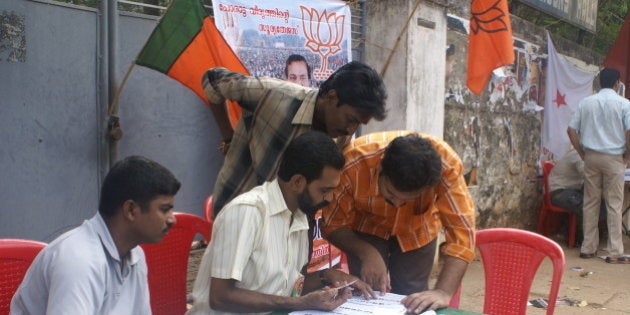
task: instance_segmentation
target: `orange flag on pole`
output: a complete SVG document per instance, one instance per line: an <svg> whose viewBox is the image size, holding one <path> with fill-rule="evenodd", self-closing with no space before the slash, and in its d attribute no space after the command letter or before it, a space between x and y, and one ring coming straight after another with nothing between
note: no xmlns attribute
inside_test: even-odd
<svg viewBox="0 0 630 315"><path fill-rule="evenodd" d="M507 0L472 0L471 7L470 30L468 55L467 70L467 85L470 90L476 94L480 94L483 89L486 85L492 71L497 68L514 62L513 41L509 13L507 4Z"/></svg>
<svg viewBox="0 0 630 315"><path fill-rule="evenodd" d="M213 20L205 10L200 0L174 0L145 44L137 59L136 64L148 67L163 73L176 80L192 90L196 94L208 105L210 105L202 88L202 76L208 69L219 66L244 74L248 74L247 70L219 32L215 25ZM240 107L233 103L228 103L228 113L231 124L235 126L241 112Z"/></svg>

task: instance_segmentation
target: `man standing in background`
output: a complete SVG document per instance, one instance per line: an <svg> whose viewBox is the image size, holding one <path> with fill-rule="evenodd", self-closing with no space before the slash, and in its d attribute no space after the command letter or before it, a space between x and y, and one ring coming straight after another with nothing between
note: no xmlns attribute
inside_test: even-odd
<svg viewBox="0 0 630 315"><path fill-rule="evenodd" d="M612 263L630 263L630 259L624 256L624 248L622 240L622 212L625 164L630 160L629 140L630 134L630 102L615 92L618 87L620 75L619 71L609 68L604 68L600 73L600 81L601 91L582 100L572 117L567 130L571 143L585 163L585 174L583 220L583 227L584 239L580 252L580 258L591 258L596 256L599 244L598 217L602 197L607 206L608 246L608 256L605 262Z"/></svg>

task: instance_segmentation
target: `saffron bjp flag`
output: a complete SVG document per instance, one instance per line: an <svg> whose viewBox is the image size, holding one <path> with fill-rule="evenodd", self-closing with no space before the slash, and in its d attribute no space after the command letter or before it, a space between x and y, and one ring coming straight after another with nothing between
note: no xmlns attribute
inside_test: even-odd
<svg viewBox="0 0 630 315"><path fill-rule="evenodd" d="M630 12L629 12L623 25L619 32L617 37L603 64L606 67L612 68L620 71L621 79L625 86L629 86L630 82ZM624 96L628 99L628 92Z"/></svg>
<svg viewBox="0 0 630 315"><path fill-rule="evenodd" d="M510 64L514 62L513 40L512 35L510 18L506 0L472 0L471 7L470 30L468 55L467 70L467 85L470 90L476 94L480 94L494 69Z"/></svg>
<svg viewBox="0 0 630 315"><path fill-rule="evenodd" d="M152 33L136 60L136 64L148 67L163 73L176 80L192 90L196 94L208 105L210 105L202 88L202 75L210 68L221 66L240 73L248 74L247 70L228 45L217 29L212 18L206 12L200 0L174 0ZM240 116L240 107L233 103L228 103L228 115L231 123L234 127Z"/></svg>
<svg viewBox="0 0 630 315"><path fill-rule="evenodd" d="M548 53L543 121L542 140L542 147L552 153L555 160L559 159L567 152L571 145L567 133L568 124L580 101L584 98L592 93L593 80L596 73L591 73L580 69L573 65L565 58L557 54L549 33L547 33L547 43Z"/></svg>

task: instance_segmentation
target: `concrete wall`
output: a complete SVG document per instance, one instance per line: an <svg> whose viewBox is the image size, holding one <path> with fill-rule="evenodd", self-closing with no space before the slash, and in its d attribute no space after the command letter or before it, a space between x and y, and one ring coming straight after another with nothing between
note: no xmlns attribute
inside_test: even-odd
<svg viewBox="0 0 630 315"><path fill-rule="evenodd" d="M540 154L541 129L545 90L546 38L544 29L532 25L512 15L512 22L516 60L514 65L503 68L506 76L493 78L481 95L473 95L465 86L468 37L464 27L467 19L449 18L448 44L453 45L454 55L447 57L448 69L453 69L446 78L445 123L445 139L461 156L472 185L470 189L474 196L478 214L477 224L481 228L500 226L534 229L541 201L541 184L537 165ZM584 69L596 70L602 58L594 53L561 38L553 37L557 50Z"/></svg>
<svg viewBox="0 0 630 315"><path fill-rule="evenodd" d="M444 118L443 98L444 88L443 74L445 65L446 27L446 16L444 6L433 2L423 1L414 13L407 30L403 35L384 76L389 95L388 102L388 117L382 122L373 121L362 129L363 134L376 131L404 129L415 130L441 137L443 136ZM378 70L382 69L416 1L412 0L372 0L366 2L365 62Z"/></svg>
<svg viewBox="0 0 630 315"><path fill-rule="evenodd" d="M470 1L426 1L422 2L412 18L409 28L404 34L384 77L389 93L387 119L382 122L372 122L362 129L362 134L383 130L410 129L443 137L461 156L478 215L477 223L479 227L505 226L534 229L541 200L541 184L537 165L540 154L542 107L545 93L546 39L545 30L513 16L512 22L516 59L515 64L504 68L504 76L492 78L482 95L474 95L465 87L468 38L467 29ZM366 36L365 61L377 69L382 69L412 7L416 0L376 0L366 2ZM593 52L562 39L554 37L557 50L582 68L595 71L602 58ZM452 53L447 56L445 48L452 44ZM435 23L433 28L423 26L427 21ZM418 23L418 19L423 19L425 23Z"/></svg>

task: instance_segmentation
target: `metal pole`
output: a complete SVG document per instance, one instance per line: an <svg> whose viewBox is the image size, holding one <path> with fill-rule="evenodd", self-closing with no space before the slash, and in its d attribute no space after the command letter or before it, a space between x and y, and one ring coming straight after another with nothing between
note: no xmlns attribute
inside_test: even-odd
<svg viewBox="0 0 630 315"><path fill-rule="evenodd" d="M98 137L97 141L98 145L98 165L99 169L98 176L99 192L100 190L100 185L110 167L109 143L107 133L107 113L109 101L109 85L108 32L109 32L108 21L109 2L114 2L117 0L100 0L98 13L99 17L98 30L98 44L97 51L98 55L97 62L98 76L97 80L98 84L97 91L97 125L99 132L97 133Z"/></svg>
<svg viewBox="0 0 630 315"><path fill-rule="evenodd" d="M107 0L108 5L107 18L108 22L107 26L108 30L107 34L108 48L108 98L107 107L116 97L117 89L119 82L117 73L118 49L118 17L117 0ZM109 167L111 168L118 158L118 140L121 138L113 137L111 131L115 128L119 129L119 122L116 111L108 116L108 130L107 134L109 159Z"/></svg>

